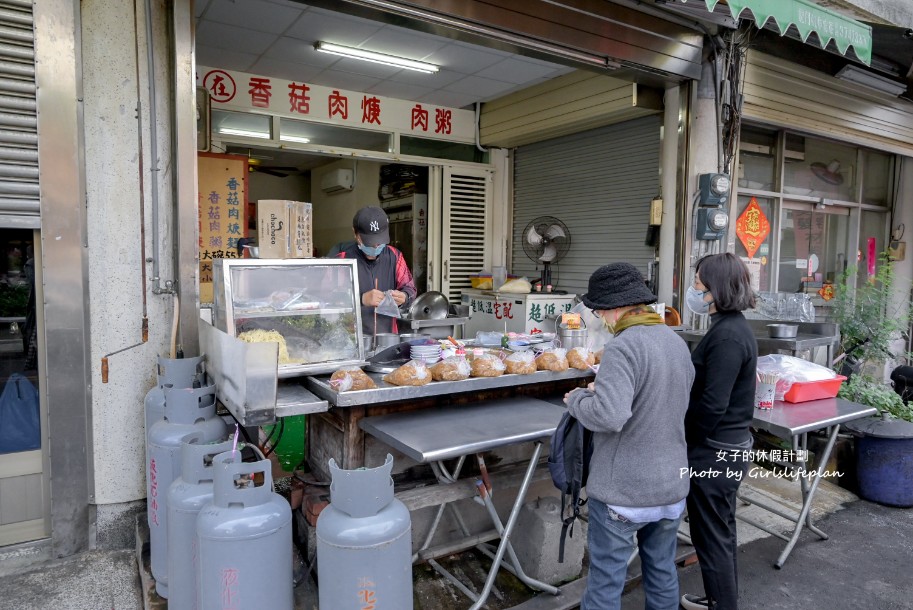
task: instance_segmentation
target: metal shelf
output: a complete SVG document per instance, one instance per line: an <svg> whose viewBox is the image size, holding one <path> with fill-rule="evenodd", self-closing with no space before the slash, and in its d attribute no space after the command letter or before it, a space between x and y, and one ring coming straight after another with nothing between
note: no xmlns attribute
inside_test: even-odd
<svg viewBox="0 0 913 610"><path fill-rule="evenodd" d="M317 315L324 315L354 313L354 307L348 307L346 308L330 308L301 310L279 311L266 311L262 310L248 311L237 309L233 312L236 318L258 318L287 317Z"/></svg>

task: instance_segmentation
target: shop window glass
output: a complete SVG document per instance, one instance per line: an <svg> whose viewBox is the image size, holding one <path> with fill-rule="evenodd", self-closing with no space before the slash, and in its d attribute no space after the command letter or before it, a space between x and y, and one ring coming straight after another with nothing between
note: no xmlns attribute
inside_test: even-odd
<svg viewBox="0 0 913 610"><path fill-rule="evenodd" d="M862 197L862 203L874 205L889 206L889 195L892 191L894 160L893 155L869 151L864 152L864 165Z"/></svg>
<svg viewBox="0 0 913 610"><path fill-rule="evenodd" d="M0 472L4 463L4 455L41 449L40 418L37 391L39 383L37 373L38 362L35 281L35 259L34 246L36 233L29 230L0 229L0 395Z"/></svg>
<svg viewBox="0 0 913 610"><path fill-rule="evenodd" d="M848 265L855 261L848 260L849 213L847 209L817 210L810 206L806 209L783 209L780 233L780 252L778 290L782 292L803 292L811 295L817 304L825 304L818 292L826 282L832 283L838 281Z"/></svg>
<svg viewBox="0 0 913 610"><path fill-rule="evenodd" d="M212 115L212 129L215 137L229 139L239 137L245 138L268 139L272 138L271 125L271 117L259 114L213 110Z"/></svg>
<svg viewBox="0 0 913 610"><path fill-rule="evenodd" d="M481 163L488 163L488 153L480 150L474 145L457 143L409 136L400 136L400 154Z"/></svg>
<svg viewBox="0 0 913 610"><path fill-rule="evenodd" d="M814 138L809 138L787 133L784 163L784 184L783 191L788 194L835 199L846 201L854 201L856 196L857 156L856 148Z"/></svg>
<svg viewBox="0 0 913 610"><path fill-rule="evenodd" d="M886 240L887 226L887 215L882 212L869 211L863 210L861 214L858 258L859 262L857 270L857 285L862 285L870 275L874 275L882 261L882 257L887 247Z"/></svg>
<svg viewBox="0 0 913 610"><path fill-rule="evenodd" d="M391 133L341 127L312 122L280 118L279 137L280 141L291 144L323 145L344 148L385 152L391 152Z"/></svg>
<svg viewBox="0 0 913 610"><path fill-rule="evenodd" d="M743 127L740 134L739 161L737 183L740 188L768 191L775 191L776 133L751 127Z"/></svg>
<svg viewBox="0 0 913 610"><path fill-rule="evenodd" d="M772 289L771 281L772 227L773 211L771 199L740 196L738 200L738 210L736 226L735 254L745 262L751 274L752 286L755 291L768 292ZM767 235L763 237L763 229L766 224L770 229ZM749 258L749 248L754 249L753 256Z"/></svg>

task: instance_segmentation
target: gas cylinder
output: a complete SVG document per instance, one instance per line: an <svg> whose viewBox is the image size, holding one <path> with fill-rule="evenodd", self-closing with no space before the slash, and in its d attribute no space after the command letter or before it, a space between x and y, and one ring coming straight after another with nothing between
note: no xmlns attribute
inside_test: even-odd
<svg viewBox="0 0 913 610"><path fill-rule="evenodd" d="M250 609L293 610L292 556L292 519L291 508L286 500L272 491L271 461L266 460L250 463L233 463L228 452L214 457L212 502L201 509L197 521L199 610Z"/></svg>
<svg viewBox="0 0 913 610"><path fill-rule="evenodd" d="M146 476L147 498L151 497L151 479L148 467L150 463L150 457L148 453L149 441L149 434L154 423L164 419L164 386L169 385L176 388L184 388L199 387L204 384L204 356L190 358L174 359L158 357L157 362L157 384L147 392L144 400L146 455ZM147 510L147 523L152 527L151 520L153 513Z"/></svg>
<svg viewBox="0 0 913 610"><path fill-rule="evenodd" d="M390 608L409 610L413 609L411 524L408 508L395 498L392 478L393 458L389 453L383 466L371 469L344 470L337 467L335 460L328 460L332 480L330 491L330 503L319 515L316 528L318 572L319 607L337 610L354 610L366 607Z"/></svg>
<svg viewBox="0 0 913 610"><path fill-rule="evenodd" d="M156 582L156 591L161 597L168 598L167 579L167 492L174 479L180 475L180 451L183 438L189 434L200 433L200 442L222 441L228 436L226 424L216 415L215 394L215 385L198 388L176 388L166 385L164 389L165 402L164 419L153 424L149 434L148 454L149 492L147 499L147 510L149 514L151 570Z"/></svg>
<svg viewBox="0 0 913 610"><path fill-rule="evenodd" d="M213 490L213 457L224 452L236 456L236 461L241 461L240 448L235 454L231 453L233 443L229 441L214 443L203 443L201 434L197 432L184 437L181 449L181 474L171 485L168 491L167 514L167 570L168 606L180 610L197 609L196 573L197 563L196 524L197 516L204 505L211 502Z"/></svg>

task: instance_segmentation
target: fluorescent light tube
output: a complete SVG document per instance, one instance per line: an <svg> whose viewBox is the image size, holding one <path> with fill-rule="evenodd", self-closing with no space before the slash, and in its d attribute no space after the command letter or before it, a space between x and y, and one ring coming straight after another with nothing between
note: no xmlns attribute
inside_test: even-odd
<svg viewBox="0 0 913 610"><path fill-rule="evenodd" d="M309 138L291 135L281 135L280 138L281 141L284 141L296 143L307 144L310 142Z"/></svg>
<svg viewBox="0 0 913 610"><path fill-rule="evenodd" d="M893 96L898 96L906 91L907 86L872 72L860 69L855 66L848 64L836 74L837 78L886 93Z"/></svg>
<svg viewBox="0 0 913 610"><path fill-rule="evenodd" d="M438 72L439 68L432 64L386 54L369 51L362 49L347 47L325 42L319 41L315 45L316 50L322 52L350 58L358 59L371 62L432 74Z"/></svg>
<svg viewBox="0 0 913 610"><path fill-rule="evenodd" d="M219 129L219 133L227 135L231 135L254 138L266 139L270 139L270 134L265 132L261 132L249 130L230 128L223 128L225 127Z"/></svg>

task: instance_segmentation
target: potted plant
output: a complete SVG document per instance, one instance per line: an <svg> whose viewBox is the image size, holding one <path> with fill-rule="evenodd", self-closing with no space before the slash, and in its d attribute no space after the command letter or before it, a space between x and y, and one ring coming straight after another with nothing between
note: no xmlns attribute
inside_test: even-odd
<svg viewBox="0 0 913 610"><path fill-rule="evenodd" d="M885 363L897 357L894 346L908 334L913 307L908 299L898 305L892 298L896 280L892 263L884 257L875 276L857 287L854 269L849 271L836 288L832 318L839 324L843 357L834 367L849 378L840 391L838 397L877 408L879 414L848 423L844 426L856 436L857 475L860 497L886 505L913 507L913 403L908 403L889 385L882 381Z"/></svg>

